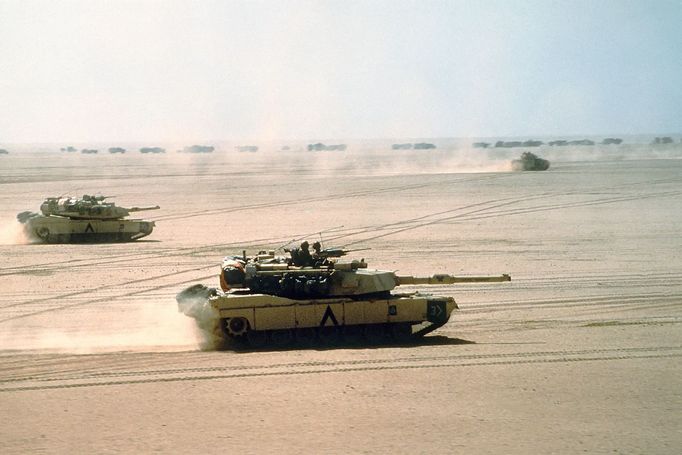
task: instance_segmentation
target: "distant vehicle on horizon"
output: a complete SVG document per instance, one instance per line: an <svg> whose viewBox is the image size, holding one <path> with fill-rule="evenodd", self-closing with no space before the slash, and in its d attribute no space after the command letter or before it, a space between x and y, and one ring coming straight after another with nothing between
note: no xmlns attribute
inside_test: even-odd
<svg viewBox="0 0 682 455"><path fill-rule="evenodd" d="M548 145L553 146L568 146L572 145L587 146L591 146L596 145L594 141L587 139L583 139L581 140L574 140L570 141L562 140L557 140L548 142Z"/></svg>
<svg viewBox="0 0 682 455"><path fill-rule="evenodd" d="M348 148L346 144L340 144L328 145L321 143L316 143L314 144L308 144L307 148L309 152L310 151L344 151Z"/></svg>
<svg viewBox="0 0 682 455"><path fill-rule="evenodd" d="M412 146L414 150L420 150L435 149L437 148L435 144L429 143L416 143Z"/></svg>
<svg viewBox="0 0 682 455"><path fill-rule="evenodd" d="M496 148L505 148L526 147L537 147L543 145L543 141L531 140L524 141L497 141L495 145Z"/></svg>
<svg viewBox="0 0 682 455"><path fill-rule="evenodd" d="M411 143L399 143L391 145L392 150L410 150L413 148L413 144Z"/></svg>
<svg viewBox="0 0 682 455"><path fill-rule="evenodd" d="M178 150L178 152L183 153L211 153L216 149L212 146L197 145L193 145L191 146L187 146L182 149L183 150Z"/></svg>
<svg viewBox="0 0 682 455"><path fill-rule="evenodd" d="M140 153L151 153L155 154L164 153L167 151L163 148L159 147L144 147L139 149Z"/></svg>

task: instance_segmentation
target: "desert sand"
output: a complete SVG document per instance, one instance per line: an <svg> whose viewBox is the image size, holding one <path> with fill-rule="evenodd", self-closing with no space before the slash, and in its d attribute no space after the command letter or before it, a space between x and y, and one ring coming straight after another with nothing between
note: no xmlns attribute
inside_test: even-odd
<svg viewBox="0 0 682 455"><path fill-rule="evenodd" d="M360 153L282 152L143 155L79 155L47 150L6 155L0 159L0 412L0 453L18 453L679 453L682 440L682 159L603 158L599 160L553 157L551 170L536 173L508 172L507 161L471 159L445 151ZM412 346L318 348L235 352L205 349L193 321L177 311L174 294L197 282L215 286L222 256L278 247L303 237L334 246L348 245L374 267L407 274L512 275L512 283L434 286L428 292L455 297L460 307L447 325ZM161 210L139 214L157 223L153 235L132 244L48 245L28 242L14 218L19 211L37 210L44 196L66 194L111 194L120 205L161 205Z"/></svg>

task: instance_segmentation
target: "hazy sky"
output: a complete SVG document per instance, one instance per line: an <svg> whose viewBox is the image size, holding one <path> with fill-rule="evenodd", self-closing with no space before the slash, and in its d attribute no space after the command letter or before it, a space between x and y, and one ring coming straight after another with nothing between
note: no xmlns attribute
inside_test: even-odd
<svg viewBox="0 0 682 455"><path fill-rule="evenodd" d="M117 141L182 141L224 139L428 137L461 136L513 136L593 134L681 133L682 125L682 1L670 1L474 1L283 1L52 1L0 0L0 142Z"/></svg>

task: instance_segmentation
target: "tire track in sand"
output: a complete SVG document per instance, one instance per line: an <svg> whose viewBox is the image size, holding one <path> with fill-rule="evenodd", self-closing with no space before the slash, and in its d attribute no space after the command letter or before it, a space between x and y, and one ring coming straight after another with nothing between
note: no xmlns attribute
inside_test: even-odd
<svg viewBox="0 0 682 455"><path fill-rule="evenodd" d="M377 359L318 362L300 362L264 365L236 365L211 367L175 368L145 371L87 372L64 377L48 378L29 377L0 380L5 386L0 388L0 393L105 386L160 383L188 381L233 379L237 378L320 374L327 373L344 373L365 371L408 370L439 368L461 368L477 366L488 366L601 361L674 358L682 358L682 346L658 346L649 347L546 351L491 354L481 354L442 356L427 356L390 359Z"/></svg>

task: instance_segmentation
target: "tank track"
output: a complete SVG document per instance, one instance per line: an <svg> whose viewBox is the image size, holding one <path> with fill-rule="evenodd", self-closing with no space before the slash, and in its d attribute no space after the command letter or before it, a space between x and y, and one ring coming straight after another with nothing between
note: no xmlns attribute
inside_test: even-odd
<svg viewBox="0 0 682 455"><path fill-rule="evenodd" d="M428 334L443 326L447 321L436 323L421 323L392 323L339 326L331 326L275 330L255 331L250 329L247 321L235 323L235 319L221 319L220 328L225 339L235 342L237 346L249 347L255 349L271 347L320 346L370 345L397 345L413 343Z"/></svg>
<svg viewBox="0 0 682 455"><path fill-rule="evenodd" d="M50 234L44 237L42 236L37 236L46 243L116 243L131 242L147 236L147 233L99 233L94 235L92 234L75 234Z"/></svg>

